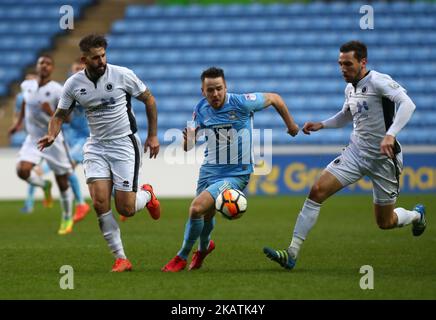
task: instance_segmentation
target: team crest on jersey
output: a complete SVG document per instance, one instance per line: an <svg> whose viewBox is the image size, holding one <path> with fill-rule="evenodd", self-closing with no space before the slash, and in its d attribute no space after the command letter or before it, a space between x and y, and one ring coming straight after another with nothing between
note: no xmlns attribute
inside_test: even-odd
<svg viewBox="0 0 436 320"><path fill-rule="evenodd" d="M256 95L254 94L244 94L246 100L253 101L257 100L256 99Z"/></svg>
<svg viewBox="0 0 436 320"><path fill-rule="evenodd" d="M364 86L361 91L363 93L365 93L367 90L367 88L368 87Z"/></svg>
<svg viewBox="0 0 436 320"><path fill-rule="evenodd" d="M111 83L107 83L105 86L105 90L109 92L113 91L113 84Z"/></svg>
<svg viewBox="0 0 436 320"><path fill-rule="evenodd" d="M49 97L51 93L48 91L46 93L47 98L48 97Z"/></svg>
<svg viewBox="0 0 436 320"><path fill-rule="evenodd" d="M235 111L229 111L228 114L228 116L230 120L234 120L238 119L237 115Z"/></svg>
<svg viewBox="0 0 436 320"><path fill-rule="evenodd" d="M80 91L80 95L86 95L87 94L86 89L87 88L81 88Z"/></svg>

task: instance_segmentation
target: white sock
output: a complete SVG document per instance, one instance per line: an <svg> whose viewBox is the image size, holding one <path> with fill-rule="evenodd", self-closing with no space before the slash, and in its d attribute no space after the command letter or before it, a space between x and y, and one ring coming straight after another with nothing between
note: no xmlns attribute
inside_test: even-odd
<svg viewBox="0 0 436 320"><path fill-rule="evenodd" d="M310 230L312 229L316 222L322 205L318 203L307 198L304 204L302 209L299 214L294 228L293 237L291 244L288 249L288 252L296 258L302 244Z"/></svg>
<svg viewBox="0 0 436 320"><path fill-rule="evenodd" d="M118 224L113 216L112 212L111 210L103 214L98 217L99 225L101 231L109 247L115 258L119 258L126 259L126 255L125 255L121 239L121 235L120 230Z"/></svg>
<svg viewBox="0 0 436 320"><path fill-rule="evenodd" d="M70 187L68 189L60 193L60 201L61 207L63 210L63 219L70 219L72 218L73 204L73 200L74 198L73 193Z"/></svg>
<svg viewBox="0 0 436 320"><path fill-rule="evenodd" d="M297 258L300 248L304 241L304 240L295 236L292 239L291 243L287 250L290 255L295 259Z"/></svg>
<svg viewBox="0 0 436 320"><path fill-rule="evenodd" d="M45 185L45 182L43 178L37 174L35 174L37 173L33 170L30 171L30 176L28 177L26 181L32 185L41 187L42 189Z"/></svg>
<svg viewBox="0 0 436 320"><path fill-rule="evenodd" d="M403 208L395 208L394 211L396 214L398 218L397 227L402 227L420 219L420 215L418 212L414 211L410 211Z"/></svg>
<svg viewBox="0 0 436 320"><path fill-rule="evenodd" d="M150 192L146 191L141 189L136 192L136 197L135 208L136 212L142 210L151 199L151 197Z"/></svg>

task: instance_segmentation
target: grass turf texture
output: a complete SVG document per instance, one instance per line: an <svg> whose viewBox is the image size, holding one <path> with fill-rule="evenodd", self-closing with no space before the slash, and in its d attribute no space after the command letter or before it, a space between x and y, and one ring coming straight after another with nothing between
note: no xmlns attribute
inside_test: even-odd
<svg viewBox="0 0 436 320"><path fill-rule="evenodd" d="M113 275L109 272L114 261L100 232L94 213L76 225L72 234L60 237L56 233L60 219L58 203L53 209L44 209L37 201L34 213L30 215L20 214L21 201L0 201L0 299L436 299L436 236L433 216L436 211L433 195L402 195L398 202L399 207L412 208L418 201L426 204L429 225L422 237L413 237L410 227L385 231L378 229L372 211L372 196L359 196L335 196L325 203L317 223L304 245L295 269L289 272L265 257L261 248L268 246L278 249L288 247L293 226L305 197L249 197L248 210L240 220L229 221L218 215L213 237L217 249L206 259L201 270L170 274L161 272L160 268L170 260L180 248L190 199L162 199L163 215L159 221L153 221L145 211L120 224L125 251L133 265L134 272ZM59 272L61 265L71 265L74 269L74 290L60 290L59 281L62 276ZM362 276L359 272L362 265L371 265L374 269L374 290L362 290L358 284Z"/></svg>

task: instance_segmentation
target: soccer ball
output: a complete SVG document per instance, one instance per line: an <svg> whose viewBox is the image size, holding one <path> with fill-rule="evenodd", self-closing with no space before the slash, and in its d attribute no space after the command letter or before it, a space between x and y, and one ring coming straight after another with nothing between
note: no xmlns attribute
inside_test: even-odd
<svg viewBox="0 0 436 320"><path fill-rule="evenodd" d="M227 219L232 220L240 218L243 215L247 208L247 200L244 194L240 191L236 189L227 189L222 192L217 198L215 202L215 208Z"/></svg>

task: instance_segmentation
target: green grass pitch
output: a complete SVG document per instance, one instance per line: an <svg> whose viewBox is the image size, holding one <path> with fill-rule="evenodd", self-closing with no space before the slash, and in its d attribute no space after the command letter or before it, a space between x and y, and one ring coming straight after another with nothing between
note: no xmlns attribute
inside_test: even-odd
<svg viewBox="0 0 436 320"><path fill-rule="evenodd" d="M284 248L288 246L295 221L305 197L249 197L248 211L240 220L228 221L217 215L217 222L213 235L216 245L215 251L208 257L201 270L173 274L161 273L160 268L172 258L180 248L190 199L162 199L163 215L160 220L154 221L144 212L120 224L125 250L134 267L134 272L119 274L109 273L113 259L99 230L94 212L75 226L73 234L58 237L59 207L45 209L37 202L34 214L24 215L19 212L22 202L12 201L0 201L0 299L267 299L436 299L436 235L433 216L436 211L435 195L401 195L398 206L412 208L417 201L426 204L429 224L424 234L417 238L412 236L410 227L385 231L377 228L372 210L372 199L371 195L353 196L337 195L324 204L317 223L304 245L295 269L289 272L265 257L261 249L266 245L275 248ZM58 284L63 275L58 272L62 265L71 265L74 270L74 290L62 290ZM359 272L362 265L371 265L374 271L374 290L362 290L359 285L362 276Z"/></svg>

